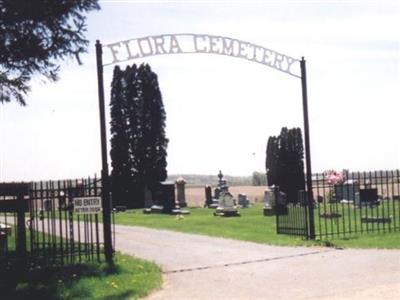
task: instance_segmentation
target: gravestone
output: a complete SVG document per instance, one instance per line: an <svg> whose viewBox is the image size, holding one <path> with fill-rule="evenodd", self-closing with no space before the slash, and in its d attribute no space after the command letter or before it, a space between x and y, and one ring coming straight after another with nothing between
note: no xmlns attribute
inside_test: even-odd
<svg viewBox="0 0 400 300"><path fill-rule="evenodd" d="M220 191L221 193L220 187L216 187L214 190L214 199L218 199L220 196Z"/></svg>
<svg viewBox="0 0 400 300"><path fill-rule="evenodd" d="M52 211L52 201L49 199L45 199L43 203L44 208L45 209L43 210L47 212Z"/></svg>
<svg viewBox="0 0 400 300"><path fill-rule="evenodd" d="M275 186L271 186L271 189L266 189L264 192L264 216L271 216L275 214L276 199L275 198L276 193L275 189L276 187Z"/></svg>
<svg viewBox="0 0 400 300"><path fill-rule="evenodd" d="M354 204L355 198L355 194L359 192L360 190L360 186L358 182L354 182L354 181L349 180L344 183L339 185L335 185L334 187L335 199L337 201L349 202L353 202Z"/></svg>
<svg viewBox="0 0 400 300"><path fill-rule="evenodd" d="M151 200L151 205L143 210L143 213L147 214L160 213L164 213L165 211L164 207L166 202L168 201L165 196L166 192L165 185L174 185L171 183L162 182L156 187L151 189L146 186L145 187L144 193L145 197L145 202L147 197L147 204L145 203L145 206L150 204L150 198ZM172 195L175 197L175 194ZM168 196L171 197L171 195Z"/></svg>
<svg viewBox="0 0 400 300"><path fill-rule="evenodd" d="M177 214L189 214L189 211L181 210L179 206L175 200L175 184L170 182L161 182L157 187L153 189L152 193L154 204L149 208L145 208L142 213L148 214L157 213L172 214L176 215Z"/></svg>
<svg viewBox="0 0 400 300"><path fill-rule="evenodd" d="M214 213L215 216L223 216L227 217L236 216L240 216L240 214L236 208L234 199L232 195L228 192L224 192L220 195L220 199L219 204Z"/></svg>
<svg viewBox="0 0 400 300"><path fill-rule="evenodd" d="M287 201L286 194L282 192L279 191L279 187L274 185L270 187L268 188L270 189L265 190L264 195L264 216L271 216L275 214L278 210L279 208L279 214L287 214Z"/></svg>
<svg viewBox="0 0 400 300"><path fill-rule="evenodd" d="M357 193L355 200L355 205L359 207L368 205L370 206L379 205L378 195L378 191L377 188L367 188L365 189L360 189L359 193Z"/></svg>
<svg viewBox="0 0 400 300"><path fill-rule="evenodd" d="M176 205L175 196L175 185L172 183L167 182L169 183L161 183L160 188L157 192L156 197L162 201L159 202L163 203L163 212L166 213L171 213L174 208L175 210L175 203Z"/></svg>
<svg viewBox="0 0 400 300"><path fill-rule="evenodd" d="M185 197L185 187L186 181L181 177L179 177L175 182L177 190L177 201L180 208L187 207L187 205Z"/></svg>
<svg viewBox="0 0 400 300"><path fill-rule="evenodd" d="M205 202L204 207L209 207L211 206L213 202L212 195L211 187L208 185L206 185L205 188Z"/></svg>
<svg viewBox="0 0 400 300"><path fill-rule="evenodd" d="M238 203L242 208L246 208L250 207L250 203L249 199L248 199L246 194L240 193L238 196Z"/></svg>
<svg viewBox="0 0 400 300"><path fill-rule="evenodd" d="M206 192L206 202L204 206L205 207L212 208L214 209L218 207L220 199L224 193L229 192L229 188L226 182L227 181L223 179L223 175L221 171L220 169L218 176L218 181L217 186L214 190L214 197L212 197L212 200L210 204L208 197L210 196L208 195L207 194L207 189Z"/></svg>

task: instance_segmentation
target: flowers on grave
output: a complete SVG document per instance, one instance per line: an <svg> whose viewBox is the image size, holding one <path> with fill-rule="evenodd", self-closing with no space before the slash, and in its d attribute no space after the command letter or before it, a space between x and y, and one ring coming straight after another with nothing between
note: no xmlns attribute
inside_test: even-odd
<svg viewBox="0 0 400 300"><path fill-rule="evenodd" d="M333 185L335 185L340 184L344 182L344 178L343 173L338 171L332 170L328 170L323 173L324 174L324 178L328 184Z"/></svg>
<svg viewBox="0 0 400 300"><path fill-rule="evenodd" d="M337 201L336 196L337 196L335 192L337 188L334 188L334 186L341 185L345 180L344 174L341 172L333 170L328 170L323 173L325 182L330 186L329 191L327 197L329 202L335 202Z"/></svg>

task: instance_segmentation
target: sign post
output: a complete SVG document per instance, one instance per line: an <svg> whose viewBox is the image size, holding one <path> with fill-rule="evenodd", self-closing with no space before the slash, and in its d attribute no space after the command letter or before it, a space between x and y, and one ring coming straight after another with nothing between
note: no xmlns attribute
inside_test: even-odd
<svg viewBox="0 0 400 300"><path fill-rule="evenodd" d="M103 224L104 244L105 256L107 263L112 264L113 258L112 238L111 231L111 205L110 201L109 178L108 166L107 157L107 146L106 129L104 97L103 65L102 60L102 45L98 39L96 42L96 59L97 65L98 87L99 104L100 122L101 145L102 165L101 179L102 183L102 195L103 217Z"/></svg>

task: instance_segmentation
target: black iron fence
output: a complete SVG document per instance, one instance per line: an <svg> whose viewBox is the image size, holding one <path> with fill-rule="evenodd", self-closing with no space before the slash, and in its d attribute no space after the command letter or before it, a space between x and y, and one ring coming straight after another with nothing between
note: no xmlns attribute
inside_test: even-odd
<svg viewBox="0 0 400 300"><path fill-rule="evenodd" d="M298 204L290 203L286 205L277 205L276 211L277 229L277 234L285 234L306 237L308 236L308 215L307 206Z"/></svg>
<svg viewBox="0 0 400 300"><path fill-rule="evenodd" d="M313 180L313 186L316 235L322 238L327 237L344 236L356 233L370 233L375 232L382 233L400 230L400 170L391 171L357 172L341 174L338 178L330 178L325 174L316 174Z"/></svg>
<svg viewBox="0 0 400 300"><path fill-rule="evenodd" d="M313 205L315 232L316 238L322 239L349 236L355 234L395 232L400 230L400 170L390 171L356 172L313 174L313 194L314 198ZM295 202L288 203L284 201L279 201L276 207L277 221L277 232L282 234L299 235L310 239L310 216L305 191L299 191L298 197Z"/></svg>
<svg viewBox="0 0 400 300"><path fill-rule="evenodd" d="M101 225L101 181L96 178L88 178L86 179L24 183L6 183L0 184L0 262L16 260L27 260L43 264L60 264L77 263L88 261L100 260L102 251L103 237Z"/></svg>

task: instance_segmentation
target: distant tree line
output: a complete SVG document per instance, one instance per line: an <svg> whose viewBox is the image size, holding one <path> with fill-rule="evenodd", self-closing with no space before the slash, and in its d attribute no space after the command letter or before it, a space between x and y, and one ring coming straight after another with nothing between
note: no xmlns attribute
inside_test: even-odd
<svg viewBox="0 0 400 300"><path fill-rule="evenodd" d="M187 186L199 186L204 187L205 185L209 185L216 186L218 182L217 172L215 175L211 175L189 174L176 174L168 175L168 181L176 181L179 177L183 177L185 179ZM253 180L252 176L233 176L224 174L224 178L229 186L249 186L253 185Z"/></svg>
<svg viewBox="0 0 400 300"><path fill-rule="evenodd" d="M293 202L297 202L297 196L298 190L305 190L304 160L304 150L301 129L299 128L288 129L283 127L279 136L271 136L268 140L266 152L266 165L268 185L274 185L279 186L280 190L286 193L288 201Z"/></svg>
<svg viewBox="0 0 400 300"><path fill-rule="evenodd" d="M136 208L144 206L144 190L146 186L151 190L167 178L166 161L168 140L165 136L165 126L166 116L157 77L148 64L141 64L138 68L135 64L122 71L119 66L114 67L113 79L111 89L111 149L110 154L112 163L111 181L113 201L113 205L125 205L129 207Z"/></svg>
<svg viewBox="0 0 400 300"><path fill-rule="evenodd" d="M266 178L266 174L261 172L254 171L252 175L252 185L255 186L265 186L267 182Z"/></svg>

